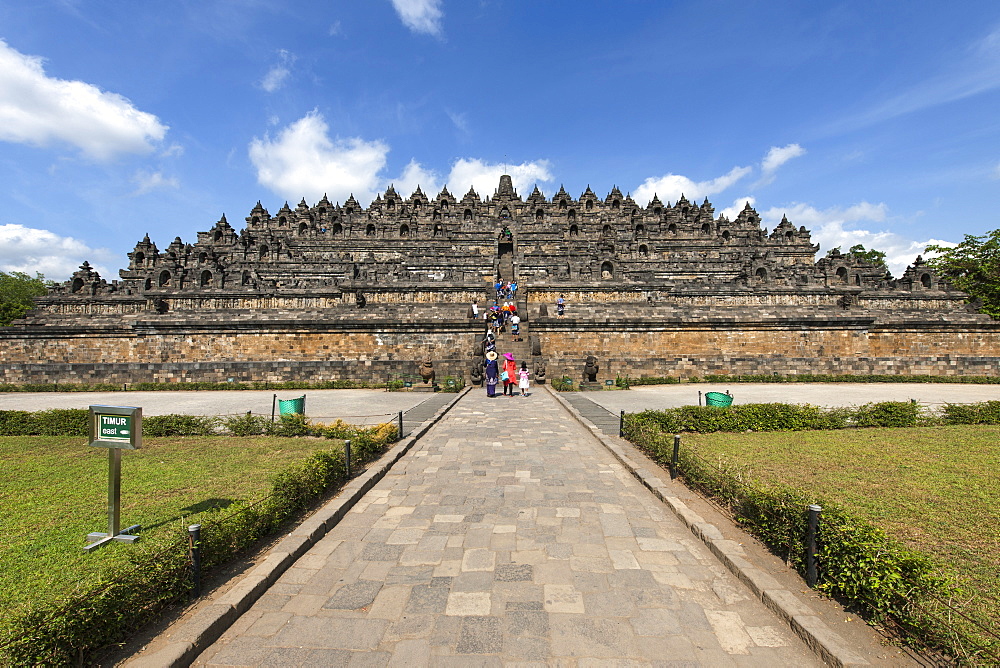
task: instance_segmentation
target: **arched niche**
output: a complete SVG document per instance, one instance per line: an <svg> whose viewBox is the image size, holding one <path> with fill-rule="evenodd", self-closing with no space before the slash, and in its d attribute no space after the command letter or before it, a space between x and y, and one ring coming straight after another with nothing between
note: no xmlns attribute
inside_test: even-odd
<svg viewBox="0 0 1000 668"><path fill-rule="evenodd" d="M571 237L575 237L579 236L579 229L577 225L574 224L569 226L569 234Z"/></svg>
<svg viewBox="0 0 1000 668"><path fill-rule="evenodd" d="M338 236L342 235L343 231L343 226L339 223L334 223L332 229L332 236Z"/></svg>
<svg viewBox="0 0 1000 668"><path fill-rule="evenodd" d="M638 249L640 257L647 257L648 255L648 248L645 244L641 244Z"/></svg>
<svg viewBox="0 0 1000 668"><path fill-rule="evenodd" d="M614 267L611 261L604 261L601 266L601 278L604 280L610 280L614 278Z"/></svg>
<svg viewBox="0 0 1000 668"><path fill-rule="evenodd" d="M266 245L262 245L259 250L259 258L264 259L268 257L269 251L269 247Z"/></svg>
<svg viewBox="0 0 1000 668"><path fill-rule="evenodd" d="M406 224L402 224L399 229L399 237L408 237L410 233L410 227Z"/></svg>
<svg viewBox="0 0 1000 668"><path fill-rule="evenodd" d="M535 214L535 218L536 222L543 222L544 220L544 210L540 208L536 210Z"/></svg>
<svg viewBox="0 0 1000 668"><path fill-rule="evenodd" d="M761 267L756 270L755 275L755 280L759 283L766 283L768 280L768 272L766 268Z"/></svg>
<svg viewBox="0 0 1000 668"><path fill-rule="evenodd" d="M77 277L72 282L71 292L76 293L80 292L83 288L84 282L81 278Z"/></svg>
<svg viewBox="0 0 1000 668"><path fill-rule="evenodd" d="M932 287L932 280L930 274L926 273L922 273L920 277L920 282L924 289L929 289Z"/></svg>
<svg viewBox="0 0 1000 668"><path fill-rule="evenodd" d="M200 275L199 284L202 287L210 287L212 284L213 275L211 271L207 270L203 270Z"/></svg>
<svg viewBox="0 0 1000 668"><path fill-rule="evenodd" d="M605 224L602 229L602 236L607 237L611 236L613 231L610 225Z"/></svg>
<svg viewBox="0 0 1000 668"><path fill-rule="evenodd" d="M308 225L304 222L299 224L298 230L298 234L300 235L304 235L307 233L308 229Z"/></svg>
<svg viewBox="0 0 1000 668"><path fill-rule="evenodd" d="M365 231L365 235L368 237L374 237L376 232L375 224L367 224Z"/></svg>
<svg viewBox="0 0 1000 668"><path fill-rule="evenodd" d="M846 284L848 283L848 270L844 267L839 267L836 271L836 276L839 282Z"/></svg>
<svg viewBox="0 0 1000 668"><path fill-rule="evenodd" d="M136 266L142 266L145 261L145 256L143 252L139 251L134 253L133 258L133 264Z"/></svg>
<svg viewBox="0 0 1000 668"><path fill-rule="evenodd" d="M159 274L158 281L158 286L161 287L169 286L171 279L171 275L169 271L164 270Z"/></svg>
<svg viewBox="0 0 1000 668"><path fill-rule="evenodd" d="M464 212L463 217L465 221L471 221L473 218L473 214L471 209L465 209Z"/></svg>

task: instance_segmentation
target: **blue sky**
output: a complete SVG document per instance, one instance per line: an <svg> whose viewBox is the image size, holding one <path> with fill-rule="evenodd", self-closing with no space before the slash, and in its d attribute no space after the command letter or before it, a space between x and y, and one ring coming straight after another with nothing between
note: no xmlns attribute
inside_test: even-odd
<svg viewBox="0 0 1000 668"><path fill-rule="evenodd" d="M927 0L790 1L392 0L181 0L161 3L94 0L0 1L0 270L38 271L62 281L85 259L112 280L144 233L164 249L176 235L191 244L223 214L238 228L258 199L273 213L286 201L345 200L352 192L364 205L391 183L406 196L418 185L434 196L443 186L460 196L473 185L481 196L490 195L505 168L524 197L536 183L550 198L562 185L576 197L589 185L602 198L616 185L643 204L656 192L663 201L708 197L719 212L736 212L749 199L770 227L787 218L810 229L823 250L859 243L889 252L889 266L897 276L929 242L955 242L1000 226L1000 2L971 0L945 5Z"/></svg>

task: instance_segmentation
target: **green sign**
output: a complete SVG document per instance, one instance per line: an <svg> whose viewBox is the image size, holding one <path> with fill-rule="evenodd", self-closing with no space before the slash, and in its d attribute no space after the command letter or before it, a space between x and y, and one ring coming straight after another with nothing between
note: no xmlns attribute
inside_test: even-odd
<svg viewBox="0 0 1000 668"><path fill-rule="evenodd" d="M98 435L101 440L121 440L127 442L131 442L134 427L132 417L124 415L112 415L98 414Z"/></svg>
<svg viewBox="0 0 1000 668"><path fill-rule="evenodd" d="M124 449L137 449L141 447L142 439L142 408L134 407L102 406L90 406L90 446Z"/></svg>

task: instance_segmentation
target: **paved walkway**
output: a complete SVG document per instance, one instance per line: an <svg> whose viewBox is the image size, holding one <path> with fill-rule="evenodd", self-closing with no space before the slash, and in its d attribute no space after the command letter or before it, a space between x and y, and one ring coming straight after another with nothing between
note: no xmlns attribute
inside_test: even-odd
<svg viewBox="0 0 1000 668"><path fill-rule="evenodd" d="M481 388L464 396L323 539L301 558L213 645L203 652L196 665L296 666L511 665L534 662L544 665L800 666L823 665L787 627L755 598L663 504L635 480L546 390L537 387L529 398L486 398Z"/></svg>

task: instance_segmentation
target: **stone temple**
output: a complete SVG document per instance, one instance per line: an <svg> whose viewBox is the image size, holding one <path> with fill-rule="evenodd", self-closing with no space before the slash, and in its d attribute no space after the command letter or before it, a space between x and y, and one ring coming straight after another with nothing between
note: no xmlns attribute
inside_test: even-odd
<svg viewBox="0 0 1000 668"><path fill-rule="evenodd" d="M785 219L769 232L749 204L732 220L717 214L710 203L652 201L642 207L615 187L601 199L589 187L577 198L561 189L549 199L536 188L523 198L504 175L492 196L484 199L471 189L460 199L445 189L432 198L419 189L404 198L391 187L365 209L352 197L342 204L305 202L270 213L258 201L238 230L224 216L192 244L177 238L162 250L147 235L135 247L118 280L107 282L86 263L67 281L51 290L23 320L1 331L2 383L338 380L379 381L416 374L421 363L431 359L439 379L447 375L469 377L481 351L483 321L468 318L472 299L482 308L493 301L495 278L516 279L525 341L500 344L550 378L567 374L578 380L586 357L596 356L604 380L618 375L688 377L715 374L880 374L995 375L1000 367L1000 324L966 305L967 296L938 278L919 258L897 279L847 253L818 258L808 230ZM563 295L567 314L557 317L553 303Z"/></svg>

